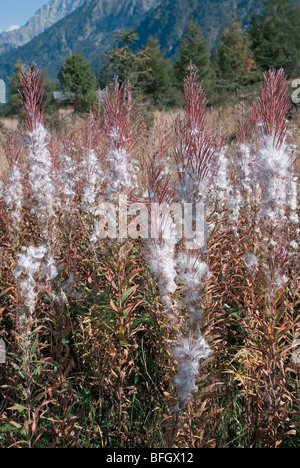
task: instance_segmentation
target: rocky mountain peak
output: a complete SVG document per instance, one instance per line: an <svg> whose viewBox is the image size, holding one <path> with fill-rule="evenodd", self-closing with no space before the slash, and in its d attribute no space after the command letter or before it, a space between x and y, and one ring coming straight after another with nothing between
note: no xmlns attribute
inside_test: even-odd
<svg viewBox="0 0 300 468"><path fill-rule="evenodd" d="M50 0L47 4L41 7L29 20L25 25L18 29L11 31L0 33L0 54L16 48L25 44L43 32L54 24L68 15L83 4L87 0Z"/></svg>

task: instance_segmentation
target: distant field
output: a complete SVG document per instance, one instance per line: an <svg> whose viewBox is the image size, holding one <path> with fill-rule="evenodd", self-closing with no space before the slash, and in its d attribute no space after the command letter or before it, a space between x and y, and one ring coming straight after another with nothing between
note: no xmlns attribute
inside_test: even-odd
<svg viewBox="0 0 300 468"><path fill-rule="evenodd" d="M207 114L207 123L210 128L218 129L221 132L229 136L234 134L236 122L235 115L235 106L229 104L222 106L224 107L208 109ZM5 141L5 136L8 131L18 131L18 120L16 119L2 118L4 119L0 119L0 174L6 172L8 165L5 155L4 147ZM296 140L297 149L295 150L300 158L300 111L297 116L296 114L291 122L291 125L294 130L294 136ZM178 111L170 111L165 114L171 128L173 120L182 112ZM161 111L154 111L154 118L158 120L161 114Z"/></svg>
<svg viewBox="0 0 300 468"><path fill-rule="evenodd" d="M5 155L4 147L5 137L0 128L0 175L4 172L6 171L8 165L7 162Z"/></svg>
<svg viewBox="0 0 300 468"><path fill-rule="evenodd" d="M0 174L5 173L8 167L8 164L5 155L5 151L4 147L7 133L9 131L16 131L18 127L18 123L17 119L13 119L3 118L4 119L0 119Z"/></svg>

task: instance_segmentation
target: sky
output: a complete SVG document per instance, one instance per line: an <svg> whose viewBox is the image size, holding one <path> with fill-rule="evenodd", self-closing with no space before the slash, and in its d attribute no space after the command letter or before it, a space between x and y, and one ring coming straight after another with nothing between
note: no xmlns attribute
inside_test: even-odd
<svg viewBox="0 0 300 468"><path fill-rule="evenodd" d="M48 0L0 0L0 31L6 30L24 25L33 14L42 6L47 3Z"/></svg>

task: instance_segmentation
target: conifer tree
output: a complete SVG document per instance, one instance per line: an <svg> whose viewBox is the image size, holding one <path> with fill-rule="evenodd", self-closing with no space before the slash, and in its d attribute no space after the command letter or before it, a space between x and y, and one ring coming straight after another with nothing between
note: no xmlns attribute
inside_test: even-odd
<svg viewBox="0 0 300 468"><path fill-rule="evenodd" d="M97 81L92 71L89 63L85 61L81 55L73 52L72 55L66 59L59 72L58 77L64 93L66 93L74 103L74 108L75 112L88 110L97 96L95 96L98 85Z"/></svg>
<svg viewBox="0 0 300 468"><path fill-rule="evenodd" d="M234 91L237 95L240 88L256 80L257 78L257 69L254 57L254 54L251 47L252 45L249 35L242 30L242 25L235 17L229 26L222 32L219 49L219 67L222 81L228 89L230 91Z"/></svg>
<svg viewBox="0 0 300 468"><path fill-rule="evenodd" d="M23 111L22 108L22 102L19 94L20 84L20 76L24 68L20 59L15 64L12 76L9 79L9 89L10 99L8 103L6 104L8 112L14 114L21 115Z"/></svg>
<svg viewBox="0 0 300 468"><path fill-rule="evenodd" d="M211 63L210 54L207 42L204 41L199 25L194 22L190 22L187 29L185 36L181 39L180 54L179 60L175 63L174 68L175 74L179 85L182 87L184 78L186 75L187 69L191 62L198 68L199 76L202 81L203 79L204 87L207 92L215 80L215 74Z"/></svg>
<svg viewBox="0 0 300 468"><path fill-rule="evenodd" d="M264 10L261 16L254 15L250 24L249 31L251 38L256 62L260 70L264 71L271 68L284 68L289 75L296 75L299 70L299 60L300 54L299 50L300 36L300 13L299 4L294 8L291 0L266 0L264 3Z"/></svg>
<svg viewBox="0 0 300 468"><path fill-rule="evenodd" d="M172 82L172 66L170 62L164 58L164 54L161 50L159 41L150 36L143 50L143 54L142 55L145 59L141 61L139 66L140 72L139 83L143 92L148 96L151 96L154 105L161 107L169 104L171 100Z"/></svg>
<svg viewBox="0 0 300 468"><path fill-rule="evenodd" d="M140 57L131 50L131 48L138 39L138 36L135 30L131 29L127 31L122 31L116 34L118 40L118 44L105 54L105 63L101 70L100 79L100 86L103 88L110 84L114 77L118 76L120 82L125 83L130 82L133 86L137 80L137 65Z"/></svg>

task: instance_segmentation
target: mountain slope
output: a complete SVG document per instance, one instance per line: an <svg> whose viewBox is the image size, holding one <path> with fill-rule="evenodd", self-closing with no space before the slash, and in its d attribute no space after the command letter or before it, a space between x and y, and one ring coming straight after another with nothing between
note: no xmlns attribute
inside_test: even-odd
<svg viewBox="0 0 300 468"><path fill-rule="evenodd" d="M261 11L264 0L86 0L81 6L25 45L0 56L0 78L5 79L12 74L15 62L19 59L25 64L31 62L35 63L40 69L45 69L51 78L56 79L58 70L66 57L73 51L80 53L91 62L93 68L96 73L103 62L104 53L115 44L116 40L114 34L119 30L137 27L140 39L136 47L141 47L150 35L159 39L168 57L173 59L177 56L181 37L184 33L189 21L194 20L201 26L204 37L209 43L211 50L216 44L220 33L235 13L246 26L251 18L254 11Z"/></svg>
<svg viewBox="0 0 300 468"><path fill-rule="evenodd" d="M139 45L144 44L149 36L152 35L160 41L163 50L165 50L168 57L172 57L176 56L180 40L186 29L188 22L192 20L196 22L200 25L203 35L208 42L211 49L215 47L220 33L235 13L244 24L248 24L254 11L260 12L263 4L263 0L228 0L224 1L216 0L162 0L160 4L149 12L146 19L142 22L138 29L138 33L140 38Z"/></svg>
<svg viewBox="0 0 300 468"><path fill-rule="evenodd" d="M4 79L11 74L15 63L19 58L24 63L34 62L40 69L46 69L50 77L56 78L58 70L64 59L73 51L83 54L92 64L95 70L104 53L116 40L113 34L123 28L128 29L136 26L142 21L149 10L158 4L158 0L87 0L84 4L69 15L42 33L27 44L15 50L0 56L0 76Z"/></svg>
<svg viewBox="0 0 300 468"><path fill-rule="evenodd" d="M4 32L0 34L0 54L16 48L25 44L43 32L57 22L71 13L83 4L87 0L50 0L47 4L43 6L37 11L35 15L30 18L26 25L16 30L8 32Z"/></svg>

